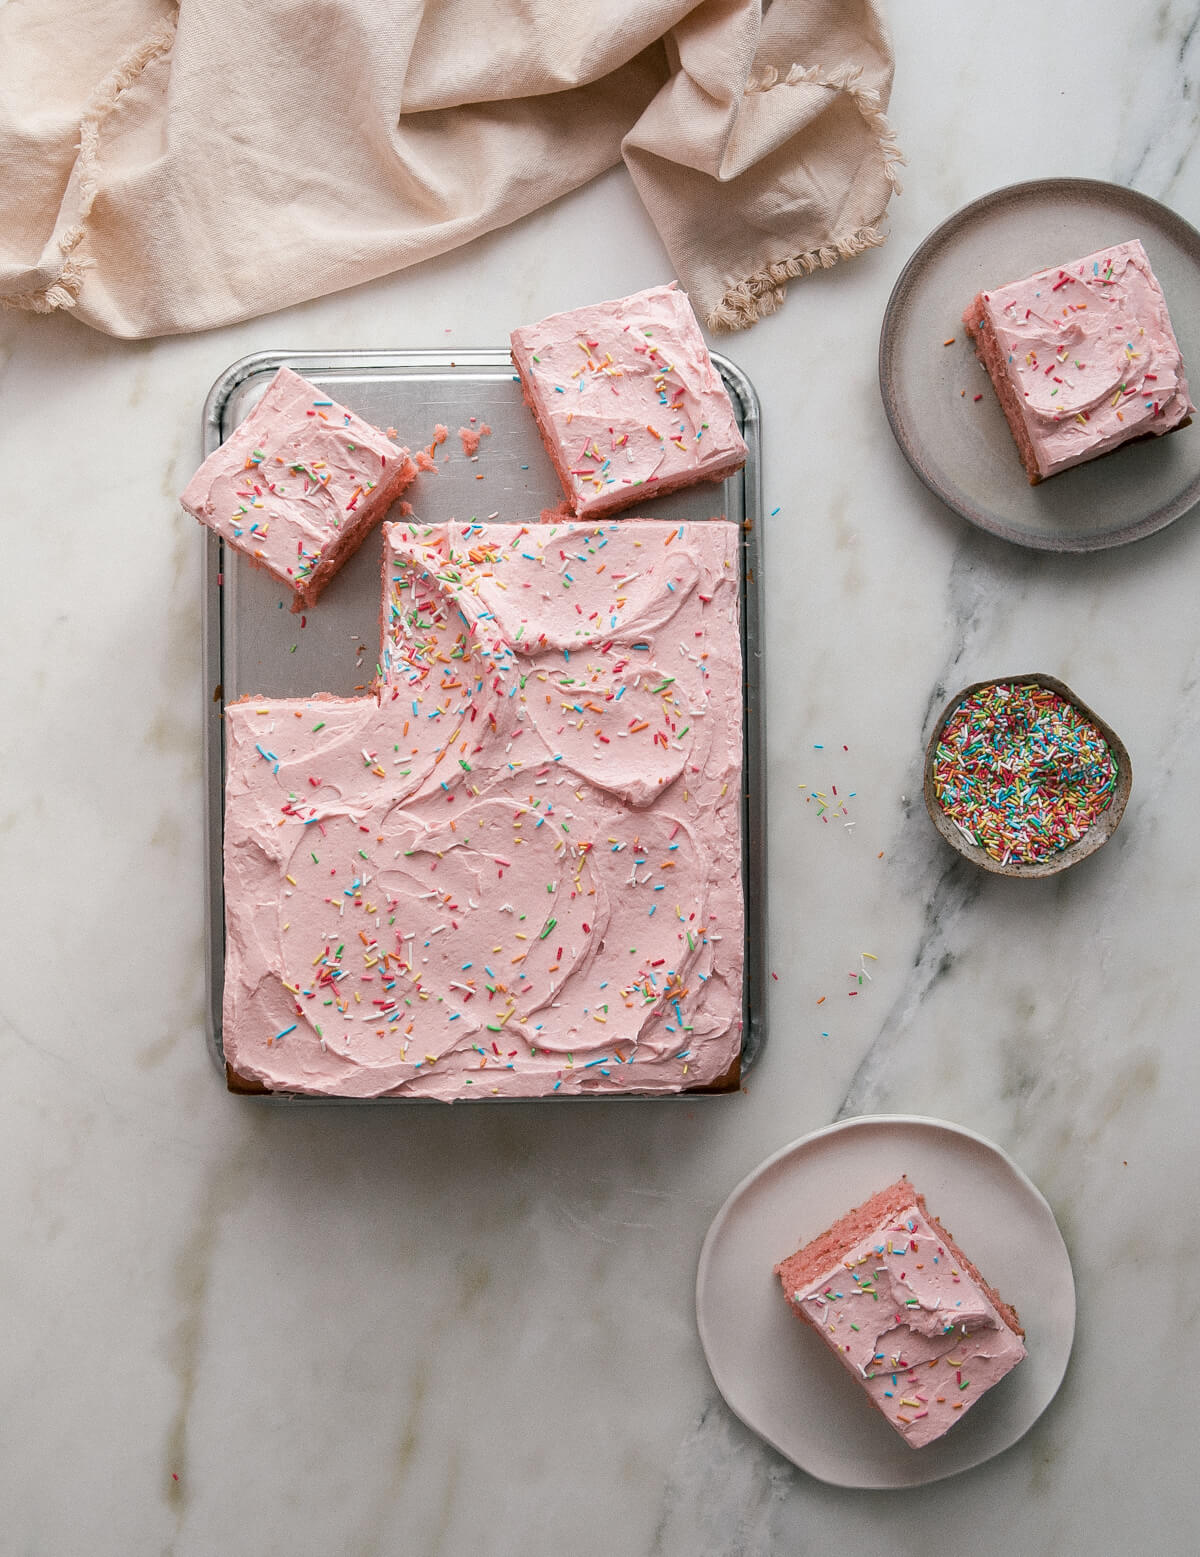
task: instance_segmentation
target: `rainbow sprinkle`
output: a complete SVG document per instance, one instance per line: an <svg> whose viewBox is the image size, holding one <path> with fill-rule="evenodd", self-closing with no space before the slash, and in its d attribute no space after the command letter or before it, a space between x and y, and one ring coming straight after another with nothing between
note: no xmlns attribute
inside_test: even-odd
<svg viewBox="0 0 1200 1557"><path fill-rule="evenodd" d="M1113 802L1118 765L1101 732L1077 707L1046 687L1033 683L999 682L964 697L947 718L934 754L933 789L942 811L967 839L1000 863L1042 861L1079 840Z"/></svg>

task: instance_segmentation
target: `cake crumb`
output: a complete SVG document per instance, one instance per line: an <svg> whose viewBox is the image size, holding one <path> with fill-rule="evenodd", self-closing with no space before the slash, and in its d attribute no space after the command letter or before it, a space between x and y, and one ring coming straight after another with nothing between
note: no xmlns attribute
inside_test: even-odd
<svg viewBox="0 0 1200 1557"><path fill-rule="evenodd" d="M491 427L484 422L477 429L465 426L458 428L458 435L461 441L464 453L468 458L476 456L483 437L491 435Z"/></svg>

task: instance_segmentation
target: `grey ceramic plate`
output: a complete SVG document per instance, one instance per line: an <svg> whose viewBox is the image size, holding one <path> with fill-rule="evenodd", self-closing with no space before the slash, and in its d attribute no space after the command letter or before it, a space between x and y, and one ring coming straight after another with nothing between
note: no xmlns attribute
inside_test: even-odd
<svg viewBox="0 0 1200 1557"><path fill-rule="evenodd" d="M1137 443L1030 487L994 391L961 324L962 311L977 293L1132 238L1141 239L1164 291L1195 394L1200 385L1200 233L1168 208L1138 192L1098 181L1064 178L1008 186L976 200L943 223L917 249L895 284L884 318L878 358L883 404L899 446L917 475L948 506L979 527L1021 545L1059 551L1097 550L1139 538L1172 522L1200 502L1200 419L1176 434Z"/></svg>
<svg viewBox="0 0 1200 1557"><path fill-rule="evenodd" d="M965 1127L916 1115L853 1117L812 1133L769 1157L735 1189L710 1226L699 1260L696 1299L698 1330L713 1379L736 1416L796 1465L824 1482L855 1488L898 1488L936 1481L984 1462L1018 1441L1047 1408L1064 1377L1075 1333L1075 1293L1070 1258L1050 1207L1025 1174L1000 1148ZM914 1452L867 1402L836 1358L790 1311L772 1267L863 1199L905 1174L928 1198L930 1207L1021 1317L1028 1351L1027 1358L943 1439Z"/></svg>

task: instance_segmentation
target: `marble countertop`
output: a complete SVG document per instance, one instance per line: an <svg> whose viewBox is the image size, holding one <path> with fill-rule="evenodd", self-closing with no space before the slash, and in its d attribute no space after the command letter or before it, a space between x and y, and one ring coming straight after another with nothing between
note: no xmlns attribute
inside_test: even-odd
<svg viewBox="0 0 1200 1557"><path fill-rule="evenodd" d="M740 1096L685 1103L417 1110L270 1109L225 1094L205 1047L199 530L175 502L200 453L200 406L226 364L256 349L501 345L511 324L667 279L669 261L621 169L511 228L405 274L251 323L190 338L122 344L61 317L0 316L0 444L3 454L6 759L0 766L0 851L7 972L0 1001L4 1447L0 1462L3 1550L28 1556L384 1553L728 1557L831 1549L1039 1554L1194 1551L1199 1502L1191 1398L1175 1367L1197 1347L1196 1045L1191 964L1197 941L1196 851L1187 822L1199 752L1196 515L1129 547L1075 557L1021 551L970 528L925 492L894 446L878 399L876 353L880 318L899 269L926 232L970 198L1013 181L1069 173L1126 183L1200 218L1200 11L1193 0L1069 11L1018 0L983 22L977 8L894 1L897 80L890 112L909 160L886 247L799 283L777 315L718 344L755 382L764 407L771 1040ZM1031 1433L996 1460L946 1482L902 1493L845 1492L810 1479L741 1426L714 1390L694 1327L694 1272L704 1230L732 1187L769 1152L834 1119L872 1111L937 1115L976 1129L1008 1150L1050 1200L1071 1252L1080 1297L1075 1348L1062 1391ZM1037 883L983 877L952 854L931 829L919 796L923 740L942 697L972 679L1036 668L1060 675L1122 734L1137 775L1125 821L1109 846L1077 870ZM854 789L853 830L821 824L800 785ZM867 951L874 980L849 1000L846 975Z"/></svg>

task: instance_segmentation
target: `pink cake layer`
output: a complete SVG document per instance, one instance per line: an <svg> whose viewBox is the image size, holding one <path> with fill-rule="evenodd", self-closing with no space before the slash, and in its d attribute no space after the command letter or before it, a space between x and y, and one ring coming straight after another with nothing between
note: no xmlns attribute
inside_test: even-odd
<svg viewBox="0 0 1200 1557"><path fill-rule="evenodd" d="M408 1095L438 1099L735 1087L742 1028L741 731L738 528L722 520L683 524L635 519L604 525L386 525L381 676L376 697L243 700L226 710L225 898L227 931L223 1039L235 1086L361 1097Z"/></svg>
<svg viewBox="0 0 1200 1557"><path fill-rule="evenodd" d="M1003 1301L928 1209L923 1196L904 1178L868 1198L775 1268L792 1310L818 1333L860 1385L871 1403L912 1447L922 1447L939 1438L1026 1355L1017 1311Z"/></svg>
<svg viewBox="0 0 1200 1557"><path fill-rule="evenodd" d="M311 607L326 584L417 474L407 451L286 367L280 369L251 413L195 473L181 497L183 507L258 566L269 571L293 592L293 610Z"/></svg>
<svg viewBox="0 0 1200 1557"><path fill-rule="evenodd" d="M616 300L557 314L512 332L512 355L529 405L574 514L595 518L700 481L719 481L742 467L747 453L726 390L714 366L686 295L672 283Z"/></svg>
<svg viewBox="0 0 1200 1557"><path fill-rule="evenodd" d="M963 315L964 324L993 383L1031 484L1136 440L1165 434L1188 424L1193 411L1183 361L1160 286L1140 241L1132 240L976 296Z"/></svg>

